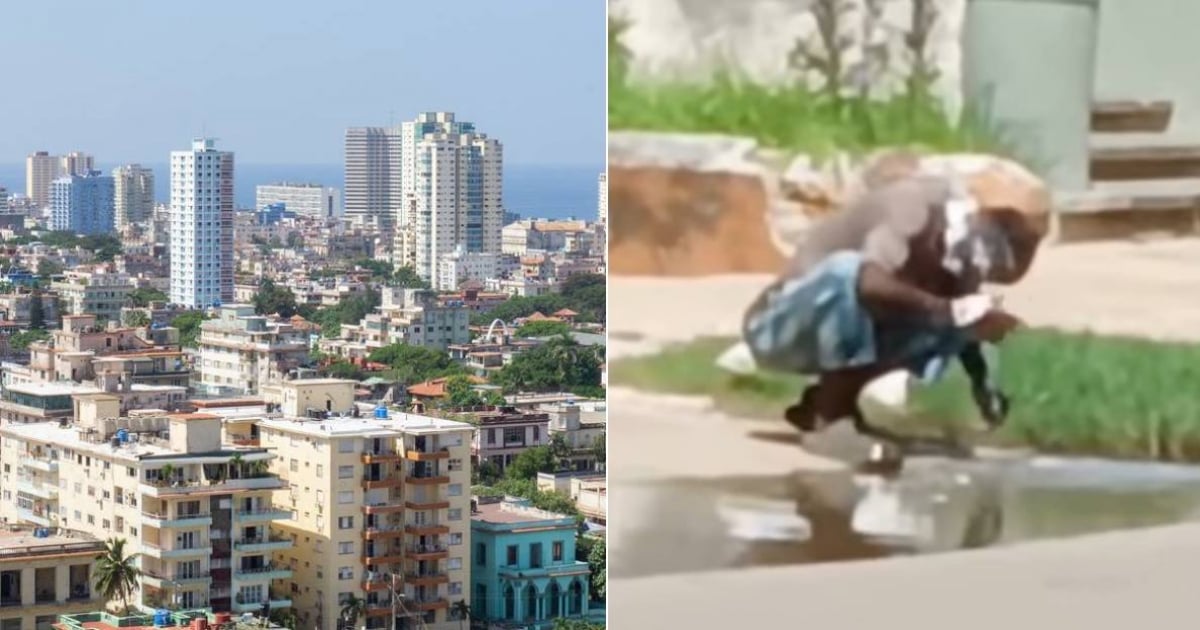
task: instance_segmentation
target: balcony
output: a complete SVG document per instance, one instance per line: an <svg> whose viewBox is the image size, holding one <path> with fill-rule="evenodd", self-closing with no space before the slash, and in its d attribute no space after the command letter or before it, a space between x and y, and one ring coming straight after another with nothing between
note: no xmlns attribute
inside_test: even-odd
<svg viewBox="0 0 1200 630"><path fill-rule="evenodd" d="M403 512L405 505L397 502L398 503L389 503L363 506L363 512L368 515L395 513Z"/></svg>
<svg viewBox="0 0 1200 630"><path fill-rule="evenodd" d="M21 460L21 464L23 467L48 473L55 473L58 471L59 463L58 459L32 457Z"/></svg>
<svg viewBox="0 0 1200 630"><path fill-rule="evenodd" d="M31 496L49 500L57 499L59 488L56 486L45 483L36 482L23 478L19 478L17 484L18 491Z"/></svg>
<svg viewBox="0 0 1200 630"><path fill-rule="evenodd" d="M366 527L363 531L365 540L375 540L400 537L405 531L398 525L382 525L384 526Z"/></svg>
<svg viewBox="0 0 1200 630"><path fill-rule="evenodd" d="M170 574L165 572L151 571L143 571L142 576L143 583L159 588L198 586L211 584L211 577L209 573L196 572L184 574Z"/></svg>
<svg viewBox="0 0 1200 630"><path fill-rule="evenodd" d="M415 535L431 535L448 534L450 530L449 526L433 523L419 524L406 525L404 529L405 533Z"/></svg>
<svg viewBox="0 0 1200 630"><path fill-rule="evenodd" d="M420 500L407 501L403 504L406 508L414 510L436 510L449 508L450 504L448 500L430 499Z"/></svg>
<svg viewBox="0 0 1200 630"><path fill-rule="evenodd" d="M434 451L426 451L409 449L405 453L405 458L411 461L431 461L449 458L450 452L446 449L442 449Z"/></svg>
<svg viewBox="0 0 1200 630"><path fill-rule="evenodd" d="M406 547L406 555L409 559L420 560L428 560L448 557L448 547L443 544L427 544L423 545L417 544L413 544Z"/></svg>
<svg viewBox="0 0 1200 630"><path fill-rule="evenodd" d="M212 516L208 513L184 514L178 514L173 517L165 513L157 513L142 511L143 524L161 528L210 527L212 524Z"/></svg>
<svg viewBox="0 0 1200 630"><path fill-rule="evenodd" d="M233 604L233 611L237 613L256 613L261 611L263 604L263 600L253 601L247 600L237 597ZM279 596L272 596L269 600L270 608L272 611L286 608L290 608L293 604L291 599Z"/></svg>
<svg viewBox="0 0 1200 630"><path fill-rule="evenodd" d="M143 541L143 553L148 556L160 559L171 559L178 558L212 556L212 550L211 543L198 544L191 546L169 547L160 546L159 544L147 541Z"/></svg>
<svg viewBox="0 0 1200 630"><path fill-rule="evenodd" d="M362 479L362 487L367 490L383 488L401 487L402 481L400 477L391 477L379 479L365 478Z"/></svg>
<svg viewBox="0 0 1200 630"><path fill-rule="evenodd" d="M379 552L374 555L365 555L361 558L364 564L370 566L378 566L402 563L405 558L400 551Z"/></svg>
<svg viewBox="0 0 1200 630"><path fill-rule="evenodd" d="M235 541L233 545L235 551L243 553L257 553L277 550L288 549L294 547L294 542L290 537L280 536L271 536L269 537L245 538Z"/></svg>
<svg viewBox="0 0 1200 630"><path fill-rule="evenodd" d="M391 462L397 461L401 459L401 455L399 453L391 452L379 452L375 453L363 453L361 457L362 464L369 464Z"/></svg>
<svg viewBox="0 0 1200 630"><path fill-rule="evenodd" d="M448 484L450 480L449 476L426 472L411 472L406 475L405 481L410 484L417 485L439 485Z"/></svg>
<svg viewBox="0 0 1200 630"><path fill-rule="evenodd" d="M409 610L423 612L449 608L449 602L447 599L438 597L405 597L403 601Z"/></svg>
<svg viewBox="0 0 1200 630"><path fill-rule="evenodd" d="M245 490L274 490L283 488L284 484L280 478L273 476L232 479L217 481L181 480L161 484L144 482L139 484L139 490L143 495L156 497L185 496L199 494L229 494Z"/></svg>
<svg viewBox="0 0 1200 630"><path fill-rule="evenodd" d="M404 577L406 583L414 585L434 585L448 582L449 578L448 573L436 571L424 571L422 572L416 572L406 573Z"/></svg>
<svg viewBox="0 0 1200 630"><path fill-rule="evenodd" d="M374 576L363 580L362 585L362 590L366 592L372 592L387 591L389 588L389 579L385 576Z"/></svg>
<svg viewBox="0 0 1200 630"><path fill-rule="evenodd" d="M267 507L248 510L239 510L234 513L234 519L240 523L263 522L269 522L277 520L290 520L292 515L290 510L273 507Z"/></svg>
<svg viewBox="0 0 1200 630"><path fill-rule="evenodd" d="M242 567L234 570L235 575L239 580L246 581L257 581L279 579L287 579L293 577L293 570L289 567L270 565L259 567Z"/></svg>
<svg viewBox="0 0 1200 630"><path fill-rule="evenodd" d="M53 513L48 510L35 511L31 509L17 507L17 517L21 521L44 526L53 526L58 522Z"/></svg>
<svg viewBox="0 0 1200 630"><path fill-rule="evenodd" d="M393 608L392 601L377 601L366 603L366 616L371 617L390 616L395 612L400 612L399 608Z"/></svg>

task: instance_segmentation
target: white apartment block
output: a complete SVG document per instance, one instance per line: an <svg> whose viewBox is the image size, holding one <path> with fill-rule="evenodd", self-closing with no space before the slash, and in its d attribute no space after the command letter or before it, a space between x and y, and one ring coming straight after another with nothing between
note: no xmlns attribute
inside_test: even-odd
<svg viewBox="0 0 1200 630"><path fill-rule="evenodd" d="M496 278L516 267L515 260L510 264L505 264L511 257L497 252L467 252L461 245L453 251L442 255L438 268L438 275L432 287L440 291L457 291L465 281L475 280L481 282L489 278Z"/></svg>
<svg viewBox="0 0 1200 630"><path fill-rule="evenodd" d="M578 220L553 220L547 221L531 219L516 222L502 227L502 251L507 254L523 256L531 252L575 252L586 253L595 248L595 232L587 222Z"/></svg>
<svg viewBox="0 0 1200 630"><path fill-rule="evenodd" d="M275 495L276 504L291 509L291 518L272 524L284 537L304 542L276 555L278 564L295 568L293 604L303 628L335 630L343 602L353 597L366 601L365 619L359 621L369 630L429 628L433 630L459 630L461 623L451 607L459 601L471 601L470 495L472 426L466 423L383 410L373 418L265 419L257 422L259 443L277 455L275 470L288 486ZM342 393L319 392L308 397L337 400L332 412L345 414L352 403L354 382L342 380ZM401 596L393 605L392 591Z"/></svg>
<svg viewBox="0 0 1200 630"><path fill-rule="evenodd" d="M233 301L234 156L232 152L217 151L213 139L196 139L190 151L171 151L170 221L168 226L170 246L170 285L169 298L172 303L192 307L204 307Z"/></svg>
<svg viewBox="0 0 1200 630"><path fill-rule="evenodd" d="M415 144L412 203L408 205L414 231L416 268L418 275L429 281L436 281L442 254L454 252L461 244L467 252L499 253L503 218L502 195L502 144L481 134L469 133L456 134L439 132L427 135Z"/></svg>
<svg viewBox="0 0 1200 630"><path fill-rule="evenodd" d="M5 488L0 514L7 522L74 529L102 538L118 536L127 540L127 553L138 553L142 575L131 603L142 608L180 607L185 608L211 607L215 612L257 612L267 600L274 611L292 605L283 581L293 577L292 569L274 563L271 555L293 548L295 540L271 534L271 522L291 514L273 508L271 498L284 484L266 469L274 456L268 449L222 444L222 417L203 413L171 414L151 409L122 418L117 398L108 394L75 395L76 419L73 423L48 422L0 427L0 483Z"/></svg>
<svg viewBox="0 0 1200 630"><path fill-rule="evenodd" d="M121 273L112 273L101 270L91 271L68 271L62 280L53 282L51 287L61 299L63 313L73 315L91 315L101 320L120 323L121 309L125 306L135 287L130 277Z"/></svg>
<svg viewBox="0 0 1200 630"><path fill-rule="evenodd" d="M384 287L379 313L368 314L358 325L343 325L339 339L323 339L319 344L320 351L342 357L355 358L367 356L372 350L399 343L446 351L452 345L468 343L472 338L469 323L470 312L462 302L440 301L436 293L419 289L391 288Z"/></svg>
<svg viewBox="0 0 1200 630"><path fill-rule="evenodd" d="M233 304L222 306L217 318L203 323L198 341L200 360L200 391L215 396L232 396L258 393L264 387L279 383L291 371L307 363L309 351L308 333L297 329L287 322L269 322L266 317L255 314L253 306Z"/></svg>
<svg viewBox="0 0 1200 630"><path fill-rule="evenodd" d="M345 216L359 225L374 225L384 229L392 229L401 201L402 156L400 129L396 127L359 127L347 129L345 137Z"/></svg>
<svg viewBox="0 0 1200 630"><path fill-rule="evenodd" d="M608 215L608 196L607 173L606 172L599 174L598 183L598 221L601 223L607 223Z"/></svg>
<svg viewBox="0 0 1200 630"><path fill-rule="evenodd" d="M312 184L284 183L256 186L256 209L261 209L269 205L280 203L285 205L287 211L300 216L318 219L333 219L342 216L341 192L336 188Z"/></svg>
<svg viewBox="0 0 1200 630"><path fill-rule="evenodd" d="M118 231L131 224L147 222L151 219L155 207L154 175L152 170L135 164L116 167L111 173L114 180L114 202L115 224Z"/></svg>

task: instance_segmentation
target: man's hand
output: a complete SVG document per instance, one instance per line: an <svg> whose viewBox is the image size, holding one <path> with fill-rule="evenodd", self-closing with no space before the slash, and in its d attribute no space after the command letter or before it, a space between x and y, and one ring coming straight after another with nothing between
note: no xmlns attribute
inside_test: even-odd
<svg viewBox="0 0 1200 630"><path fill-rule="evenodd" d="M994 343L1000 342L1011 332L1022 324L1021 320L1008 312L998 309L992 309L970 327L973 336L979 340Z"/></svg>

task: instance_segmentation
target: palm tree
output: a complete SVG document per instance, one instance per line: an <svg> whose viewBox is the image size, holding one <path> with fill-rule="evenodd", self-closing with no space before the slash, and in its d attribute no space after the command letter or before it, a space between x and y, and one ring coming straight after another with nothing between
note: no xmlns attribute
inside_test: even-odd
<svg viewBox="0 0 1200 630"><path fill-rule="evenodd" d="M462 630L464 622L470 619L471 613L469 604L464 600L460 600L451 606L451 612L458 617L460 624L460 630Z"/></svg>
<svg viewBox="0 0 1200 630"><path fill-rule="evenodd" d="M123 605L125 614L130 610L129 598L137 588L141 572L137 565L140 554L125 554L126 539L122 538L111 538L106 543L105 551L96 557L95 585L97 590L110 603L119 599Z"/></svg>
<svg viewBox="0 0 1200 630"><path fill-rule="evenodd" d="M366 614L366 601L355 596L351 595L343 604L340 613L341 616L351 630L356 626L358 619Z"/></svg>

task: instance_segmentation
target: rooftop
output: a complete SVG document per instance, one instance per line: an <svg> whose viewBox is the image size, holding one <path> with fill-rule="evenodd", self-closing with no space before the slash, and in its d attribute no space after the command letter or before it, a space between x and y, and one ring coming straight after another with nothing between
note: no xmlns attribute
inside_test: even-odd
<svg viewBox="0 0 1200 630"><path fill-rule="evenodd" d="M11 562L34 556L42 556L76 554L96 554L104 549L104 543L95 538L81 532L51 528L39 528L11 526L0 530L0 562ZM50 535L42 537L35 536L35 531L44 531Z"/></svg>
<svg viewBox="0 0 1200 630"><path fill-rule="evenodd" d="M517 502L506 499L502 501L487 503L480 501L477 506L476 510L472 515L472 521L495 524L515 524L572 519L571 516L523 505Z"/></svg>
<svg viewBox="0 0 1200 630"><path fill-rule="evenodd" d="M408 433L435 433L456 430L474 431L472 424L422 415L391 411L388 419L337 417L322 420L295 418L264 419L259 422L259 426L302 435L332 437L375 436L384 436Z"/></svg>

